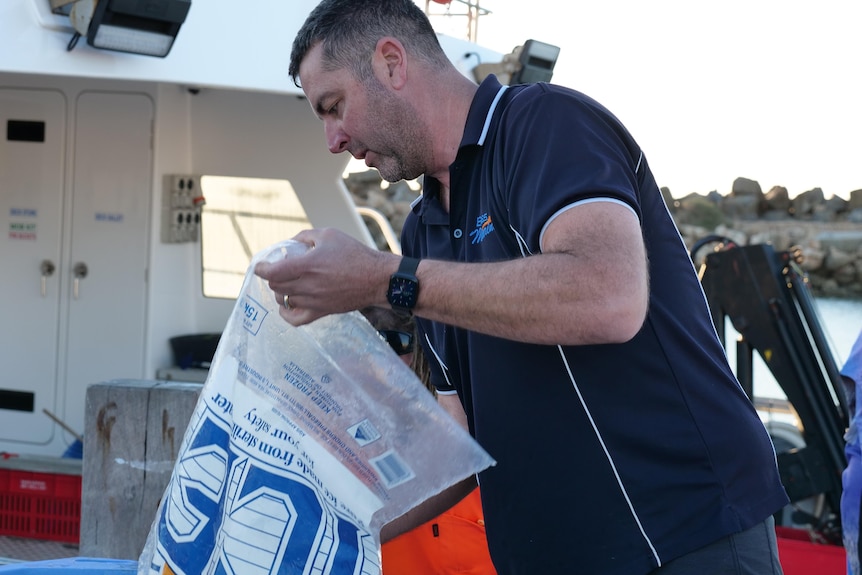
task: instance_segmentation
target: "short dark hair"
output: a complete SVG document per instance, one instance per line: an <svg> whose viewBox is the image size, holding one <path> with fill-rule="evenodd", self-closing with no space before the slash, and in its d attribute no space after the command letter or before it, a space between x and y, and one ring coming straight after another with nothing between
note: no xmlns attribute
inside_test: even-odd
<svg viewBox="0 0 862 575"><path fill-rule="evenodd" d="M333 70L343 68L350 69L358 80L364 81L372 76L371 57L379 39L385 36L398 38L410 55L436 65L442 65L448 62L427 16L413 0L323 0L312 11L295 37L292 48L288 72L295 85L299 86L299 67L308 52L319 42L323 42L324 65Z"/></svg>

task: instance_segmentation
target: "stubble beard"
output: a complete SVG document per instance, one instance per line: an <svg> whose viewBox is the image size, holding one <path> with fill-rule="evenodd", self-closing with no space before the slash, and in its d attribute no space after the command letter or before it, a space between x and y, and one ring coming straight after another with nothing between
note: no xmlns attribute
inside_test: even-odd
<svg viewBox="0 0 862 575"><path fill-rule="evenodd" d="M391 183L403 180L413 180L425 172L426 161L430 158L425 149L425 145L428 140L418 123L419 116L413 106L384 91L370 90L370 101L375 103L369 109L368 118L376 125L381 142L371 150L381 159L374 165L383 179Z"/></svg>

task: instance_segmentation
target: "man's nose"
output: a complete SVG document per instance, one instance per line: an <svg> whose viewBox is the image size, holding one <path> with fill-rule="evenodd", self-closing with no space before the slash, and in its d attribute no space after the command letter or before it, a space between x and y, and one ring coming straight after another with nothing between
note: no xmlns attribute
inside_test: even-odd
<svg viewBox="0 0 862 575"><path fill-rule="evenodd" d="M326 138L328 148L331 153L336 154L345 151L349 139L337 122L327 122L325 126Z"/></svg>

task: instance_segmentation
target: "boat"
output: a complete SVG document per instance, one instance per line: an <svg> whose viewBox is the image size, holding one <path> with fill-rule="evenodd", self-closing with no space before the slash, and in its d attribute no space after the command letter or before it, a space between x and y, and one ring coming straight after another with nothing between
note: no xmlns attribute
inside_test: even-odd
<svg viewBox="0 0 862 575"><path fill-rule="evenodd" d="M188 11L164 57L92 47L74 27L74 12L60 0L23 0L0 3L0 118L7 134L0 144L0 196L3 234L0 255L7 268L1 294L4 299L0 356L5 369L0 389L0 452L61 455L83 430L85 390L92 383L116 378L199 377L192 369L177 373L171 339L222 331L252 254L307 227L337 227L370 244L372 236L341 180L350 156L329 154L319 122L287 73L292 38L316 1L250 0L246 2L165 0L149 3L160 6L187 5ZM444 49L470 73L463 55L479 51L487 62L500 55L456 38L443 37ZM98 6L124 3L104 0Z"/></svg>
<svg viewBox="0 0 862 575"><path fill-rule="evenodd" d="M355 206L341 178L350 156L329 154L320 127L300 89L287 76L292 39L317 0L228 0L124 2L120 0L20 0L0 3L0 118L7 134L0 144L0 257L7 269L0 290L3 300L0 358L5 369L0 386L0 454L7 456L59 457L74 448L84 429L85 397L90 384L118 379L204 381L212 346L227 321L249 261L256 251L308 227L336 227L373 246L365 214ZM513 59L524 72L511 80L549 79L556 54L551 46L532 40L516 55L503 55L466 39L440 35L443 50L467 77L494 72L511 71ZM826 441L791 432L792 450L811 444L828 453L834 472L836 436L843 404L827 392ZM800 494L800 501L817 495L834 526L836 486L834 475L820 492ZM471 19L484 13L474 0L460 0ZM791 528L815 531L813 522L790 517ZM814 543L802 540L802 557L815 556ZM538 50L539 58L522 57L528 49ZM787 463L799 467L800 455Z"/></svg>
<svg viewBox="0 0 862 575"><path fill-rule="evenodd" d="M0 358L5 369L0 385L0 464L0 506L0 539L10 535L33 538L33 531L18 524L20 504L53 492L56 477L66 498L76 489L80 506L80 458L77 477L70 469L81 453L87 389L96 383L120 380L203 382L219 336L227 322L252 255L309 227L336 227L371 245L376 245L366 222L376 216L355 206L342 178L350 156L330 154L320 125L303 94L287 75L292 40L317 0L205 0L20 0L0 3L0 121L6 132L0 144L0 258L8 266L0 292L6 303L1 313ZM441 46L465 75L471 75L477 61L492 62L502 55L464 39L440 35ZM398 250L397 240L389 233L390 249Z"/></svg>

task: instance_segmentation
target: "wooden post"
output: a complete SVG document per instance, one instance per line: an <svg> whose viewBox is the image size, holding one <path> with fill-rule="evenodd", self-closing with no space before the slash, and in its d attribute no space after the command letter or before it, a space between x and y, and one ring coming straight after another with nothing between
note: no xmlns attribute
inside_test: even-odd
<svg viewBox="0 0 862 575"><path fill-rule="evenodd" d="M202 388L201 384L172 381L114 380L89 386L86 397L82 487L82 513L80 529L80 556L138 560L145 543L160 501L171 475L185 431Z"/></svg>

